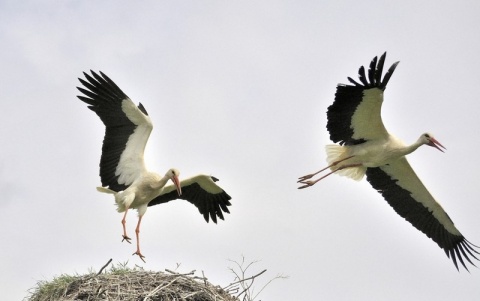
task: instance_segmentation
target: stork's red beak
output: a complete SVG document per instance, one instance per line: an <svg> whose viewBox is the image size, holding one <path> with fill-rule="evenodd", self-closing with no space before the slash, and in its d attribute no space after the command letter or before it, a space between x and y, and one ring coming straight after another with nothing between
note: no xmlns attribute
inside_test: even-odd
<svg viewBox="0 0 480 301"><path fill-rule="evenodd" d="M442 148L446 150L446 148L438 141L432 137L431 136L430 141L428 144L429 146L434 147L442 152L444 152L444 150L442 150Z"/></svg>
<svg viewBox="0 0 480 301"><path fill-rule="evenodd" d="M176 186L177 192L179 196L182 195L181 187L180 182L177 176L175 174L172 178L172 180L175 186Z"/></svg>

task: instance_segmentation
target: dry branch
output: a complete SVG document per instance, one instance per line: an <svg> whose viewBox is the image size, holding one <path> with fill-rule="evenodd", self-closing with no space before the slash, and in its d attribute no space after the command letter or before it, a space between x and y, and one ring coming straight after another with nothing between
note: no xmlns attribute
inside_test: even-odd
<svg viewBox="0 0 480 301"><path fill-rule="evenodd" d="M97 274L98 275L100 275L105 268L112 262L112 259L108 259L110 260L101 268Z"/></svg>

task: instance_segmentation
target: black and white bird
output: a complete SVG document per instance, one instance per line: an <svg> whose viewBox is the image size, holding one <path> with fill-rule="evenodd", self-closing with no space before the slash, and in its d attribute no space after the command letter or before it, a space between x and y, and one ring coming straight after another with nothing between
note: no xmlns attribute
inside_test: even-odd
<svg viewBox="0 0 480 301"><path fill-rule="evenodd" d="M332 141L339 144L326 146L328 166L320 171L300 177L298 182L303 184L299 189L310 187L333 172L357 180L361 180L365 174L368 181L385 199L397 213L438 244L452 260L458 270L457 258L468 271L464 259L474 265L470 258L478 259L474 254L480 254L470 242L461 234L443 208L433 197L417 176L405 157L423 145L431 146L443 152L444 147L429 133L422 134L417 141L410 145L405 144L386 130L381 117L381 109L384 91L388 82L399 62L393 64L382 79L382 74L386 53L379 58L375 57L371 62L367 74L363 65L359 70L359 82L347 77L353 85L338 84L334 103L328 108L327 115L328 120L327 127ZM308 180L326 169L330 170L327 174L315 180Z"/></svg>
<svg viewBox="0 0 480 301"><path fill-rule="evenodd" d="M133 102L111 79L101 72L99 75L91 70L92 77L84 72L85 80L78 78L85 88L79 87L76 88L86 96L76 96L81 100L89 105L88 107L100 117L106 128L100 163L100 175L102 187L97 187L97 191L113 194L119 212L124 212L122 221L123 229L123 239L130 243L125 226L128 209L138 209L138 222L136 228L137 249L135 253L144 261L144 257L140 251L139 236L141 220L146 211L147 207L164 203L180 198L188 201L196 206L208 223L210 218L216 223L218 218L224 219L223 212L229 213L230 196L214 182L219 180L212 176L200 175L179 181L179 171L173 168L168 170L164 176L148 171L144 162L144 150L153 127L151 120L141 102L137 107ZM173 181L173 185L165 186L169 180Z"/></svg>

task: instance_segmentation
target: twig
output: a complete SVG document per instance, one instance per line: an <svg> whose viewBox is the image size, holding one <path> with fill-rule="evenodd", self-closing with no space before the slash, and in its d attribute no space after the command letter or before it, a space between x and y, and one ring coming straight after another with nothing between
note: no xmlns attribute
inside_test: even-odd
<svg viewBox="0 0 480 301"><path fill-rule="evenodd" d="M112 257L100 270L96 275L100 275L105 268L112 262Z"/></svg>
<svg viewBox="0 0 480 301"><path fill-rule="evenodd" d="M179 279L179 277L175 278L167 284L163 284L163 283L158 286L147 295L143 300L146 301L152 296L153 296L159 291L162 289L164 289L169 286L173 283Z"/></svg>
<svg viewBox="0 0 480 301"><path fill-rule="evenodd" d="M277 279L287 279L288 277L289 276L278 275L277 276L271 279L261 288L259 292L257 292L253 298L254 299L268 286L271 282Z"/></svg>
<svg viewBox="0 0 480 301"><path fill-rule="evenodd" d="M234 287L227 287L224 289L223 290L228 293L230 294L234 294L238 293L239 289L239 286L238 285Z"/></svg>
<svg viewBox="0 0 480 301"><path fill-rule="evenodd" d="M264 269L263 271L255 275L248 278L242 279L238 281L231 283L222 289L225 289L235 284L243 282L250 280L252 280L256 277L260 276L262 274L268 270ZM237 277L238 279L238 276Z"/></svg>
<svg viewBox="0 0 480 301"><path fill-rule="evenodd" d="M179 273L172 271L168 269L165 269L165 271L175 275L186 276L192 275L197 271L195 270L190 271L192 272L186 273Z"/></svg>
<svg viewBox="0 0 480 301"><path fill-rule="evenodd" d="M207 286L207 282L208 278L206 278L203 270L202 269L202 274L205 286Z"/></svg>

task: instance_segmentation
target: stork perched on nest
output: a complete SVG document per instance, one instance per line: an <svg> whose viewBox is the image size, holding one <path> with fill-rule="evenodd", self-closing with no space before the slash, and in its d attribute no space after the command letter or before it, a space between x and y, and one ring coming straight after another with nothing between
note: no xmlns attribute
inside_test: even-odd
<svg viewBox="0 0 480 301"><path fill-rule="evenodd" d="M168 170L163 177L146 169L144 161L144 150L153 127L151 120L145 108L141 103L137 107L131 100L111 79L101 72L99 75L91 70L92 77L84 72L85 80L78 78L85 88L79 87L76 88L86 96L78 96L78 98L89 105L88 107L100 117L106 128L100 164L100 174L102 186L97 188L98 191L113 194L119 212L124 212L122 220L123 232L122 239L130 243L125 226L128 209L137 209L139 218L136 228L137 249L135 253L143 260L145 259L140 250L139 235L141 221L148 207L168 202L178 198L186 200L196 206L208 223L210 218L216 223L218 218L224 219L223 212L229 213L230 197L224 190L215 183L219 180L213 176L199 175L180 181L178 170L173 168ZM165 186L169 180L174 184Z"/></svg>

